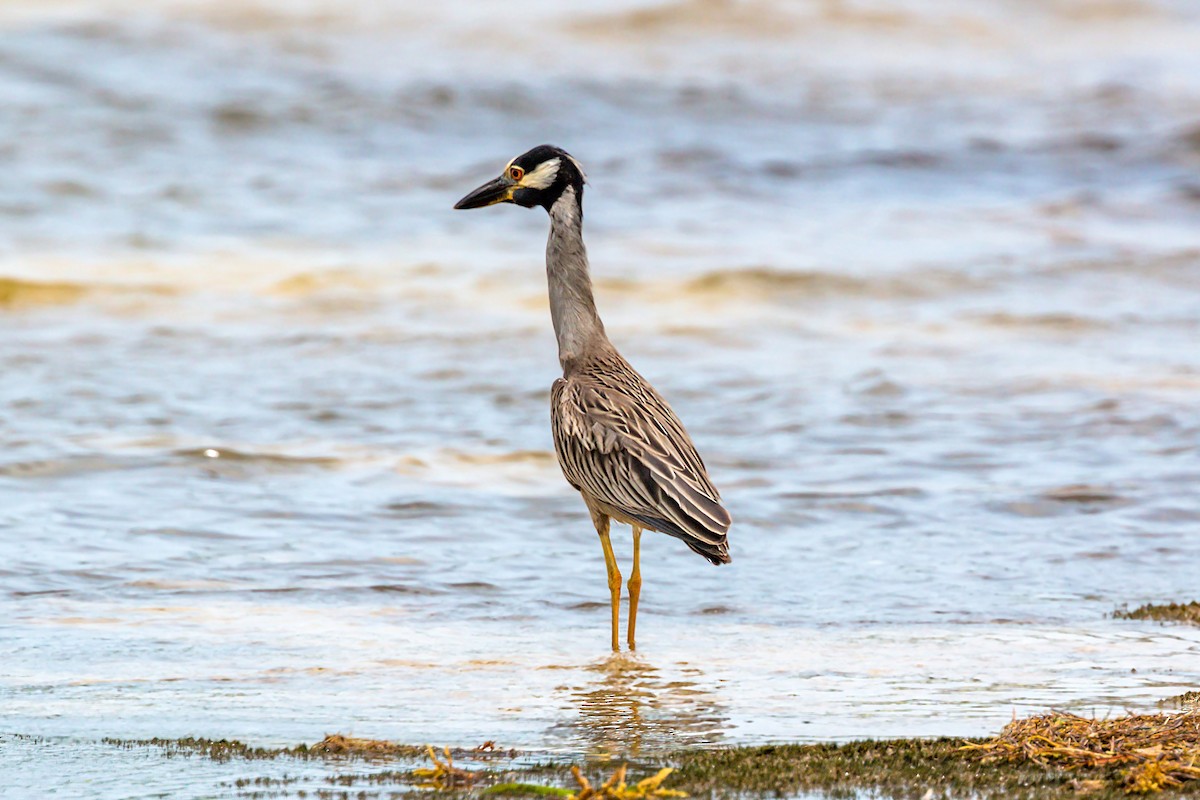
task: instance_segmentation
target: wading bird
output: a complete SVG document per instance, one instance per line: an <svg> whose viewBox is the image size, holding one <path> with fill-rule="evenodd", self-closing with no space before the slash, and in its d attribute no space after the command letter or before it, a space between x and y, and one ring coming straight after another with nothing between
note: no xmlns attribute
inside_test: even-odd
<svg viewBox="0 0 1200 800"><path fill-rule="evenodd" d="M464 210L504 203L546 208L551 222L546 259L550 306L564 376L554 382L551 392L551 425L557 458L567 481L583 496L603 547L611 599L612 649L617 652L621 577L609 536L610 519L633 526L633 566L628 582L630 602L627 642L634 649L636 620L641 585L640 538L643 529L672 535L715 565L730 563L726 534L732 520L679 418L652 386L621 356L609 340L596 309L582 231L582 199L585 176L579 163L561 148L543 144L511 160L500 176L465 196L453 207Z"/></svg>

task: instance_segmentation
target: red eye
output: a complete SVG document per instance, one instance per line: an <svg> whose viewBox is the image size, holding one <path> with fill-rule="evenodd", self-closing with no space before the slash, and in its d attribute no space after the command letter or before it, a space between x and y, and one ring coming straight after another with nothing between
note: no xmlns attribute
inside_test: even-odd
<svg viewBox="0 0 1200 800"><path fill-rule="evenodd" d="M521 180L525 172L521 167L515 166L511 166L508 171L510 178L515 181Z"/></svg>

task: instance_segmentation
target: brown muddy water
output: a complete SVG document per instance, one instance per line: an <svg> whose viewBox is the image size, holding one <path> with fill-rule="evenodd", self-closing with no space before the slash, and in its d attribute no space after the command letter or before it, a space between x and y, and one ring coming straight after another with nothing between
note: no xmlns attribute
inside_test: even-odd
<svg viewBox="0 0 1200 800"><path fill-rule="evenodd" d="M1168 0L714 2L461 5L399 2L20 2L0 4L0 781L15 798L56 786L64 796L209 796L153 754L112 756L100 739L196 735L283 746L334 733L469 746L488 740L545 754L645 753L676 746L887 736L981 735L1028 711L1145 709L1200 683L1200 629L1110 618L1117 607L1195 598L1200 541L1200 10ZM519 152L545 140L568 147L590 171L586 226L601 311L614 341L681 413L734 514L731 567L714 569L665 536L646 541L639 658L609 661L603 559L582 505L557 472L548 427L548 387L558 373L542 274L545 215L508 207L466 214L449 206Z"/></svg>

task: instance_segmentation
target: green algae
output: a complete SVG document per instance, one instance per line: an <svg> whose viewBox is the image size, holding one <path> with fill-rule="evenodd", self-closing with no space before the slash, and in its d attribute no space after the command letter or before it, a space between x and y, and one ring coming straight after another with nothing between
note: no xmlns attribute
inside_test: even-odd
<svg viewBox="0 0 1200 800"><path fill-rule="evenodd" d="M947 798L1046 800L1084 797L1099 800L1130 797L1122 787L1126 774L1119 765L1084 766L1074 769L1026 760L998 760L979 757L981 752L1001 740L997 737L984 739L913 739L867 740L838 744L780 744L767 746L680 750L629 763L631 774L648 777L663 767L674 767L669 786L694 798L758 798L812 795L836 798L865 796L903 800ZM122 747L155 747L169 754L189 754L220 760L285 758L372 761L387 767L386 771L354 771L317 779L327 787L358 788L356 796L373 797L429 789L425 747L331 736L317 744L275 748L256 748L234 740L186 739L107 740ZM489 764L478 749L452 750L456 757L473 761L470 784L434 788L437 794L464 798L488 795L537 798L570 797L578 786L569 763L551 762L534 763L510 750ZM583 772L600 783L613 771L614 759L597 757L584 763ZM1199 781L1166 787L1159 798L1200 798ZM265 779L245 778L234 784L243 791L266 790Z"/></svg>
<svg viewBox="0 0 1200 800"><path fill-rule="evenodd" d="M496 795L538 797L554 796L569 797L574 793L569 789L529 783L511 782L506 782L487 787L479 793L483 795Z"/></svg>
<svg viewBox="0 0 1200 800"><path fill-rule="evenodd" d="M1183 603L1155 604L1147 604L1130 611L1122 609L1114 612L1114 617L1120 619L1161 621L1162 622L1179 622L1200 625L1200 600Z"/></svg>
<svg viewBox="0 0 1200 800"><path fill-rule="evenodd" d="M265 748L251 746L237 740L186 737L177 739L157 738L129 740L109 737L101 740L105 744L128 749L141 748L155 748L161 750L166 756L187 755L196 755L219 761L225 761L235 758L250 760L284 758L282 757L306 758L318 755L311 752L308 746L303 744L292 747L280 748Z"/></svg>
<svg viewBox="0 0 1200 800"><path fill-rule="evenodd" d="M180 755L196 755L219 761L234 759L257 760L285 758L322 759L333 757L368 758L399 758L414 759L423 758L425 747L398 744L378 740L358 739L334 734L313 745L301 744L289 747L269 748L251 746L237 740L188 737L173 739L156 738L131 740L105 737L102 742L109 745L126 748L157 748L169 756Z"/></svg>
<svg viewBox="0 0 1200 800"><path fill-rule="evenodd" d="M962 746L988 740L928 739L867 740L841 744L785 745L678 753L672 759L679 769L674 786L696 797L771 796L817 793L846 798L866 792L874 796L905 799L931 798L1011 798L1018 800L1076 797L1084 781L1099 776L1070 774L1045 766L1024 764L984 765L966 755ZM1096 798L1119 797L1123 794L1107 787L1089 795Z"/></svg>

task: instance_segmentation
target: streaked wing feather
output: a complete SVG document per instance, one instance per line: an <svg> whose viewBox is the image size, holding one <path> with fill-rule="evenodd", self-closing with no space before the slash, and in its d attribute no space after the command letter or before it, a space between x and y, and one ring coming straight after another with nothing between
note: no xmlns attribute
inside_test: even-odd
<svg viewBox="0 0 1200 800"><path fill-rule="evenodd" d="M651 523L649 527L665 528L663 532L695 538L701 546L722 547L731 521L689 436L668 404L618 355L555 382L552 392L552 413L556 450L566 478L576 487L632 517Z"/></svg>

